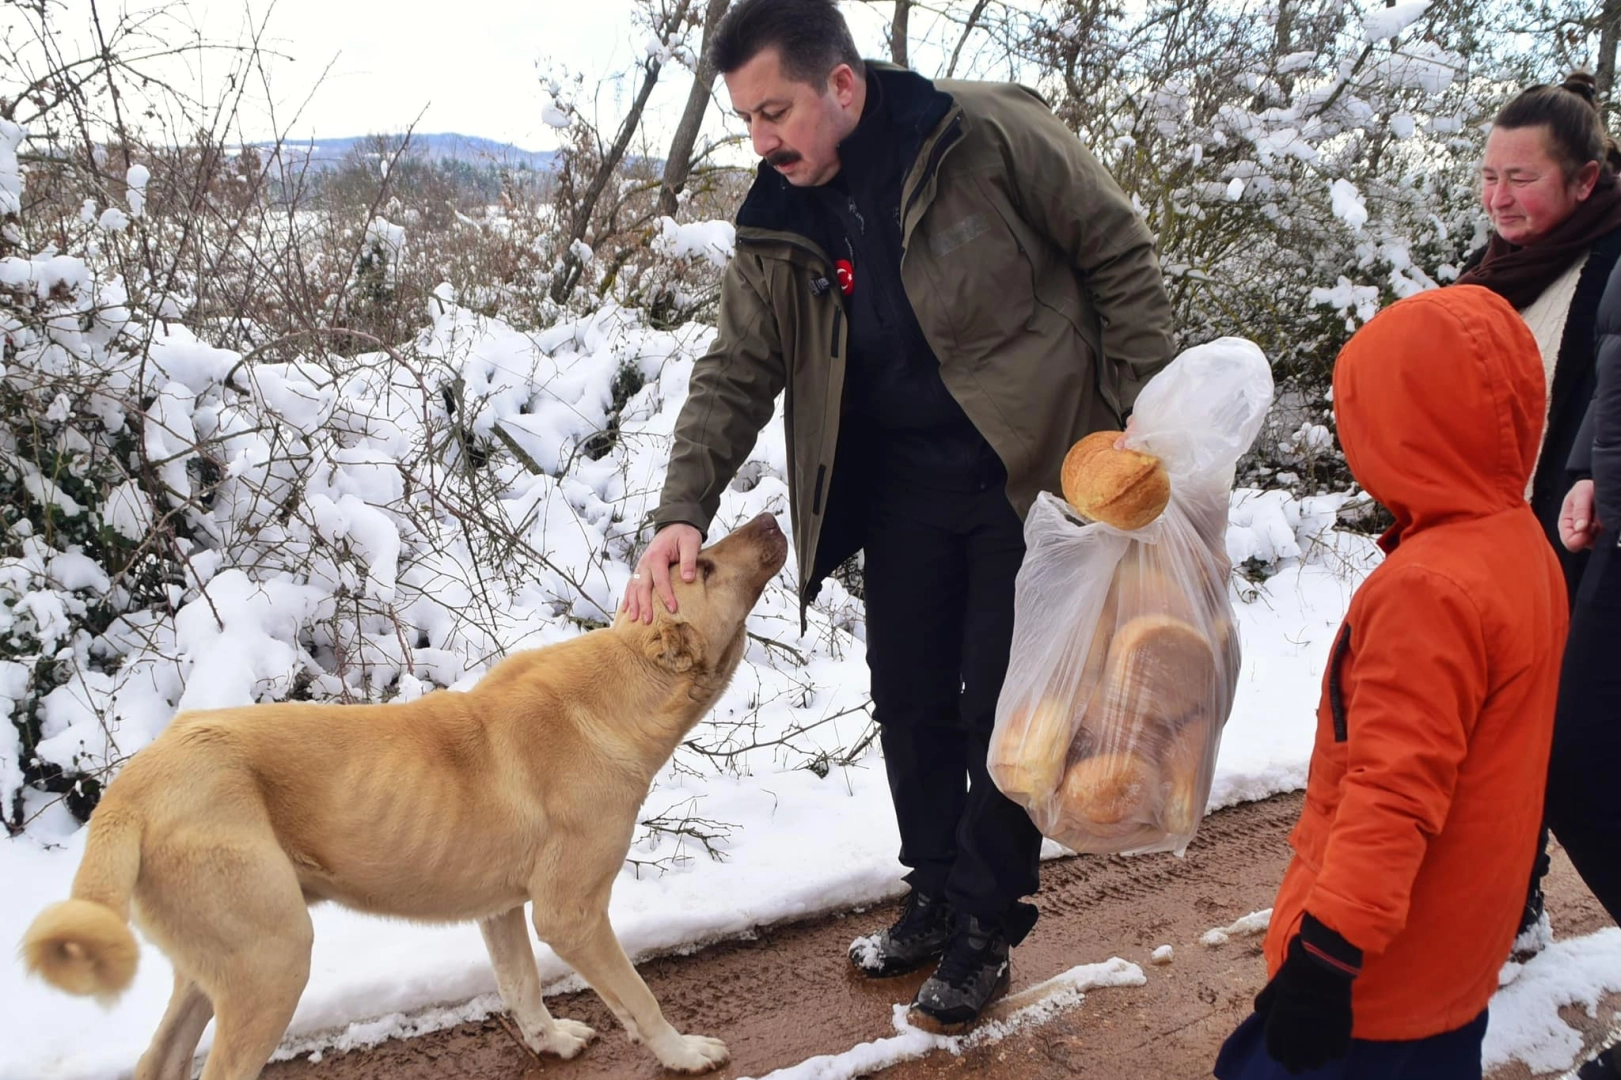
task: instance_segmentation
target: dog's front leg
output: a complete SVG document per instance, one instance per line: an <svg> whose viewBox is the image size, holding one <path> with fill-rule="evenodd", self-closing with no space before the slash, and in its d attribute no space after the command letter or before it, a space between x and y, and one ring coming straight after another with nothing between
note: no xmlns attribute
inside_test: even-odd
<svg viewBox="0 0 1621 1080"><path fill-rule="evenodd" d="M544 1006L540 982L522 905L479 922L492 962L501 998L529 1047L538 1053L551 1053L568 1060L576 1055L597 1035L593 1028L578 1021L554 1018Z"/></svg>
<svg viewBox="0 0 1621 1080"><path fill-rule="evenodd" d="M592 986L619 1018L633 1039L643 1041L666 1068L679 1072L700 1073L717 1067L726 1061L730 1053L722 1041L710 1037L680 1034L663 1016L656 999L628 959L612 929L605 909L564 923L538 901L533 905L537 933Z"/></svg>

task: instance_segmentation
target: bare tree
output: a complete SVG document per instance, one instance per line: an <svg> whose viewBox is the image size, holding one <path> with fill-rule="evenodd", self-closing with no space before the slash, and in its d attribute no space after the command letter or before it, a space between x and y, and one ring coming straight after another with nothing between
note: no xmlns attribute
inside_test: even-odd
<svg viewBox="0 0 1621 1080"><path fill-rule="evenodd" d="M913 0L894 0L894 10L891 23L889 46L892 62L903 67L908 66L908 38L909 18Z"/></svg>
<svg viewBox="0 0 1621 1080"><path fill-rule="evenodd" d="M660 195L660 212L674 217L678 207L678 197L686 184L692 164L692 153L708 107L716 74L709 53L713 32L728 4L728 0L709 0L703 21L700 48L693 81L686 105L668 150Z"/></svg>
<svg viewBox="0 0 1621 1080"><path fill-rule="evenodd" d="M945 74L946 78L954 77L963 48L975 29L989 4L990 0L976 0L964 24L963 29L953 49Z"/></svg>
<svg viewBox="0 0 1621 1080"><path fill-rule="evenodd" d="M1617 47L1621 42L1621 0L1605 0L1599 16L1600 41L1595 75L1597 93L1601 101L1609 101L1614 87Z"/></svg>
<svg viewBox="0 0 1621 1080"><path fill-rule="evenodd" d="M644 111L662 71L663 59L658 55L650 55L641 66L642 81L612 143L603 153L591 180L572 210L559 270L553 280L550 295L554 303L562 304L579 282L585 264L578 248L589 232L593 216L601 197L615 177L630 145L640 128ZM667 45L673 40L686 19L692 0L678 0L655 19L655 32L660 43Z"/></svg>

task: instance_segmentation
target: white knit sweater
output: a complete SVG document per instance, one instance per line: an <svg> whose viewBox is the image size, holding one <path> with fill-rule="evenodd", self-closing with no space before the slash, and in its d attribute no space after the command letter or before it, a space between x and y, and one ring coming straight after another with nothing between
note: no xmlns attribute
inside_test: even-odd
<svg viewBox="0 0 1621 1080"><path fill-rule="evenodd" d="M1545 408L1543 420L1543 432L1545 437L1554 374L1566 322L1580 276L1589 257L1585 252L1557 279L1546 288L1538 298L1520 312L1536 341L1542 358L1545 375ZM1538 461L1540 465L1541 444L1539 439ZM1531 484L1527 485L1527 498L1531 492ZM1534 479L1536 468L1534 464L1532 473Z"/></svg>

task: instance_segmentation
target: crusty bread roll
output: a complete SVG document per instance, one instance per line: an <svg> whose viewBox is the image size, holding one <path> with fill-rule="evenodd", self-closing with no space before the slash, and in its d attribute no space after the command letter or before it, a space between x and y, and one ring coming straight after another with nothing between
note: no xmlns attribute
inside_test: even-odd
<svg viewBox="0 0 1621 1080"><path fill-rule="evenodd" d="M1151 811L1151 801L1159 782L1158 770L1154 762L1136 753L1105 753L1075 761L1065 772L1058 793L1060 826L1085 833L1090 826L1118 824L1135 815Z"/></svg>
<svg viewBox="0 0 1621 1080"><path fill-rule="evenodd" d="M1165 782L1164 800L1161 809L1161 824L1166 832L1178 835L1192 834L1203 817L1204 803L1199 797L1206 749L1211 727L1208 717L1201 713L1190 719L1179 729L1167 738L1160 760L1160 770Z"/></svg>
<svg viewBox="0 0 1621 1080"><path fill-rule="evenodd" d="M1162 462L1155 456L1131 449L1116 450L1113 443L1122 433L1118 431L1102 431L1085 436L1071 447L1062 465L1061 482L1064 497L1080 513L1092 520L1103 522L1127 531L1143 528L1164 512L1170 496L1170 480Z"/></svg>
<svg viewBox="0 0 1621 1080"><path fill-rule="evenodd" d="M1008 716L1006 724L994 739L988 768L997 786L1005 795L1028 806L1047 800L1056 789L1063 771L1074 729L1074 705L1072 701L1052 694L1045 694L1032 701L1024 700Z"/></svg>
<svg viewBox="0 0 1621 1080"><path fill-rule="evenodd" d="M1216 685L1215 657L1210 641L1193 625L1172 615L1141 615L1124 624L1112 640L1105 678L1102 709L1094 729L1102 732L1120 724L1134 729L1152 719L1173 726L1207 701Z"/></svg>

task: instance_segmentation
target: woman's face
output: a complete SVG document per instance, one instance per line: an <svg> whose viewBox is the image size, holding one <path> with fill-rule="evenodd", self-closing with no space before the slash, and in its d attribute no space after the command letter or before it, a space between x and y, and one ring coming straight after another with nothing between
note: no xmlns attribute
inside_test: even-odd
<svg viewBox="0 0 1621 1080"><path fill-rule="evenodd" d="M1488 138L1482 168L1482 201L1498 234L1511 243L1522 246L1534 243L1565 221L1591 193L1599 175L1599 163L1590 161L1568 181L1556 159L1549 153L1547 127L1542 125L1519 128L1494 128Z"/></svg>

